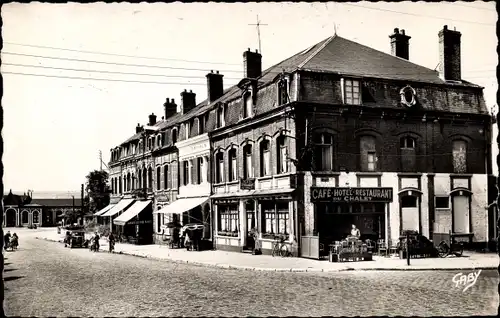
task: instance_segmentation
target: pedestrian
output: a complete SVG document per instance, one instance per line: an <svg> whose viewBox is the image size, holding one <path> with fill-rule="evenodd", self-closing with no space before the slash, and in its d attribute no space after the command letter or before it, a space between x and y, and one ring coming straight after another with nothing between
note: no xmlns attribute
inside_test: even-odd
<svg viewBox="0 0 500 318"><path fill-rule="evenodd" d="M4 237L4 247L6 251L9 245L11 236L10 231L7 231L7 232Z"/></svg>
<svg viewBox="0 0 500 318"><path fill-rule="evenodd" d="M99 251L100 248L99 241L100 238L98 232L95 232L95 238L94 236L95 242L96 251Z"/></svg>

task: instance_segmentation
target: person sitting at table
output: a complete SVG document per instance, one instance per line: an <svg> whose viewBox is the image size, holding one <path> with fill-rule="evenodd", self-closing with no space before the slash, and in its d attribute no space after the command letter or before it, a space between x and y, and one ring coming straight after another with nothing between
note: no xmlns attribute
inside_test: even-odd
<svg viewBox="0 0 500 318"><path fill-rule="evenodd" d="M354 237L359 239L360 235L360 233L359 229L356 228L356 225L352 224L351 235L351 237Z"/></svg>

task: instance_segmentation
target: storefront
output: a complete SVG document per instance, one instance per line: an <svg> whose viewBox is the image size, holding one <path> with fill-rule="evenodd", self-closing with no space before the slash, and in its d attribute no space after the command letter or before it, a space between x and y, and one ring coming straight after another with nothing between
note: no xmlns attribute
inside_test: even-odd
<svg viewBox="0 0 500 318"><path fill-rule="evenodd" d="M152 204L151 200L143 200L141 201L135 201L128 209L115 219L114 218L113 223L116 227L116 231L118 235L126 237L130 243L141 244L152 244Z"/></svg>
<svg viewBox="0 0 500 318"><path fill-rule="evenodd" d="M295 235L296 231L293 220L296 219L296 203L293 197L293 189L272 189L274 190L240 191L230 194L223 193L213 195L212 199L215 215L215 249L239 252L252 252L255 246L255 240L252 232L256 231L262 254L270 254L277 235L284 237L286 242L290 243L290 250L294 256L297 256L298 248Z"/></svg>
<svg viewBox="0 0 500 318"><path fill-rule="evenodd" d="M389 213L388 204L393 201L393 189L380 187L374 188L341 188L311 187L310 192L310 202L312 203L314 212L314 228L311 236L302 236L301 256L305 257L318 258L321 251L327 251L329 245L336 241L344 240L350 233L353 225L360 230L361 240L365 241L367 239L377 241L381 239L387 240L388 233L387 229Z"/></svg>

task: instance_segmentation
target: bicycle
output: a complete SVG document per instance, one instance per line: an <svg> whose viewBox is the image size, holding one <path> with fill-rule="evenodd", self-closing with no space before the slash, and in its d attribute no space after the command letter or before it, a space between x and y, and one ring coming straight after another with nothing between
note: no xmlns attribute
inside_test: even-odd
<svg viewBox="0 0 500 318"><path fill-rule="evenodd" d="M464 249L463 242L458 242L454 239L452 237L451 242L451 246L448 245L446 241L442 241L438 246L438 253L439 257L444 258L451 254L455 254L456 257L461 257L463 254Z"/></svg>
<svg viewBox="0 0 500 318"><path fill-rule="evenodd" d="M280 255L282 257L287 257L291 255L291 251L289 251L287 242L285 242L285 237L281 236L279 236L275 237L276 240L277 241L273 242L272 256Z"/></svg>

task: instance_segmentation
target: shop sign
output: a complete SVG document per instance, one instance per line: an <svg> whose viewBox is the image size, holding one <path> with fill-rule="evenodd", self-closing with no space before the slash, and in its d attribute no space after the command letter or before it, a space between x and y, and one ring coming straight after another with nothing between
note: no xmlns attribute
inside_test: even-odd
<svg viewBox="0 0 500 318"><path fill-rule="evenodd" d="M240 186L241 189L244 190L254 190L255 188L255 178L251 178L247 179L241 179Z"/></svg>
<svg viewBox="0 0 500 318"><path fill-rule="evenodd" d="M140 221L137 221L127 222L132 225L146 224L150 224L153 223L152 220L138 220Z"/></svg>
<svg viewBox="0 0 500 318"><path fill-rule="evenodd" d="M315 187L311 187L311 202L347 202L345 203L354 202L393 202L393 188L337 188Z"/></svg>

